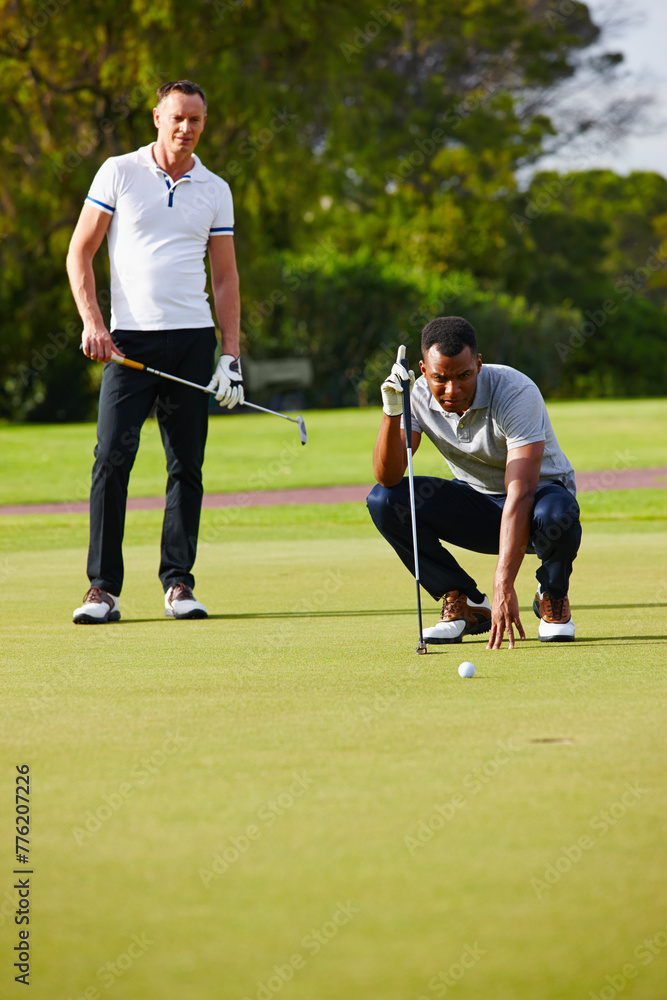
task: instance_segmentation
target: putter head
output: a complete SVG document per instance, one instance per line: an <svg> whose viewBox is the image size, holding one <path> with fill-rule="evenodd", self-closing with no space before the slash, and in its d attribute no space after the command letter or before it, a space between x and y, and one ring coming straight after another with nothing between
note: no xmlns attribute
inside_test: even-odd
<svg viewBox="0 0 667 1000"><path fill-rule="evenodd" d="M297 419L299 434L302 445L305 445L307 442L307 434L304 419L300 414Z"/></svg>
<svg viewBox="0 0 667 1000"><path fill-rule="evenodd" d="M416 649L416 654L428 654L428 649L426 644L422 639Z"/></svg>

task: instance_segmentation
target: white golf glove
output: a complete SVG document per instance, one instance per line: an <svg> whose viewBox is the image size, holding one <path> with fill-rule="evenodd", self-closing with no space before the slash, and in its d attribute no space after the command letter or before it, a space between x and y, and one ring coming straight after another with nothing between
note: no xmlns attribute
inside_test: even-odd
<svg viewBox="0 0 667 1000"><path fill-rule="evenodd" d="M401 381L409 377L409 390L411 394L415 381L415 375L413 371L406 372L401 363L406 354L406 347L402 345L398 350L396 361L392 367L390 376L382 384L381 388L383 407L383 411L390 417L403 415L403 392Z"/></svg>
<svg viewBox="0 0 667 1000"><path fill-rule="evenodd" d="M232 408L236 405L244 403L244 388L240 357L236 358L229 354L223 354L219 360L214 375L206 388L210 391L215 391L215 398L222 407Z"/></svg>

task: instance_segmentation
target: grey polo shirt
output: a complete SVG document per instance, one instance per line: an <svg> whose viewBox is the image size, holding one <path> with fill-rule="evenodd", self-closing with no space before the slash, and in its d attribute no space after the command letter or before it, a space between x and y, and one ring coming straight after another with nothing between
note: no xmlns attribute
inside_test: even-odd
<svg viewBox="0 0 667 1000"><path fill-rule="evenodd" d="M426 434L443 456L456 478L487 494L505 494L504 477L508 450L544 440L545 446L539 482L543 483L558 480L575 496L576 488L573 468L558 444L541 393L533 381L520 372L508 366L483 364L478 376L475 396L471 407L462 415L445 412L433 396L424 375L417 379L411 397L413 431Z"/></svg>

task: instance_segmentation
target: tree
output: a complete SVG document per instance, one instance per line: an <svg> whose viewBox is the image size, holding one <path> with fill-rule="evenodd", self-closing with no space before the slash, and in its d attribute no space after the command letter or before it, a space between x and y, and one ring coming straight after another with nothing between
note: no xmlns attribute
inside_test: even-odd
<svg viewBox="0 0 667 1000"><path fill-rule="evenodd" d="M231 182L235 198L238 247L246 309L271 297L276 254L315 252L323 242L350 253L363 245L392 252L398 261L440 272L468 270L501 290L516 251L514 230L505 202L516 195L516 169L537 159L554 127L544 109L551 91L573 74L579 57L599 35L585 4L564 0L556 10L545 0L448 0L441 4L392 0L381 6L365 0L285 0L279 5L263 0L192 0L185 10L173 0L133 0L131 19L119 0L0 0L0 52L5 113L2 142L6 185L0 193L0 227L3 270L0 415L26 417L47 412L65 419L90 415L94 407L95 368L74 362L78 320L65 280L64 261L69 238L94 172L104 159L149 142L155 136L150 115L157 86L166 79L195 78L208 92L210 115L201 148L206 164ZM108 283L102 260L97 262L101 305L108 306ZM253 325L247 325L246 349L253 350ZM69 377L72 391L63 399L62 383Z"/></svg>

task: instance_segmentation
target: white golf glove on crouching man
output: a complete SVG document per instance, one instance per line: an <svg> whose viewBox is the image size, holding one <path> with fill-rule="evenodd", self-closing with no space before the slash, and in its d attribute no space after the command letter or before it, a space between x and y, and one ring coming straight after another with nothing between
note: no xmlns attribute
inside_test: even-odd
<svg viewBox="0 0 667 1000"><path fill-rule="evenodd" d="M381 385L381 390L384 413L391 417L396 416L401 416L403 412L403 390L401 382L409 378L409 391L412 392L415 382L415 375L413 371L406 372L401 363L406 355L406 347L402 344L398 350L396 361L392 367L390 375Z"/></svg>
<svg viewBox="0 0 667 1000"><path fill-rule="evenodd" d="M232 408L236 405L244 404L244 388L240 357L236 358L229 354L223 354L220 358L213 376L206 389L215 393L216 399L222 407Z"/></svg>

